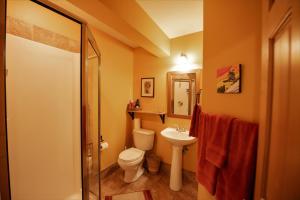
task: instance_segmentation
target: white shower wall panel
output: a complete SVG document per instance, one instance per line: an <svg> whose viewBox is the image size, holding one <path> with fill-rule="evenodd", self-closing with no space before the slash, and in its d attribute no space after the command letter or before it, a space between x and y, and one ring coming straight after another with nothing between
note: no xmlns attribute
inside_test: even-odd
<svg viewBox="0 0 300 200"><path fill-rule="evenodd" d="M81 199L81 160L80 137L80 54L66 51L9 34L7 34L6 66L8 70L7 83L7 103L8 137L9 163L12 200L52 200Z"/></svg>

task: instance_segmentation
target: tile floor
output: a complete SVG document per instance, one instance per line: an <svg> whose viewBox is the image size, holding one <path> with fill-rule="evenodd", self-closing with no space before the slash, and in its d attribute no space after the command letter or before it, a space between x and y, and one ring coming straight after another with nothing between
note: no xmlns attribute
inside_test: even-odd
<svg viewBox="0 0 300 200"><path fill-rule="evenodd" d="M124 182L122 179L123 177L123 171L117 166L114 167L102 174L101 183L101 196L103 200L105 195L111 195L139 191L147 189L151 190L151 193L154 200L197 200L197 183L195 179L195 174L191 172L184 171L183 176L183 186L180 192L176 192L169 189L170 166L164 164L157 175L153 175L149 173L145 170L145 173L135 182L129 184Z"/></svg>

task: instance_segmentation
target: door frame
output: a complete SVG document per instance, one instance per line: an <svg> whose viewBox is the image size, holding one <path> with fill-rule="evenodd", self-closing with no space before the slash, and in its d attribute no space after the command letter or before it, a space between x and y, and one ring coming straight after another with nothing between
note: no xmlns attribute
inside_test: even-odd
<svg viewBox="0 0 300 200"><path fill-rule="evenodd" d="M87 22L83 20L77 16L62 8L46 0L30 0L63 16L80 24L81 26L81 49L80 47L81 57L80 61L81 65L81 76L80 80L81 84L80 92L81 96L81 166L82 195L83 200L88 200L89 194L88 167L86 162L87 152L86 137L87 139L87 126L86 122L87 106L87 91L85 87L86 86L87 50L87 41L92 40L100 59L100 54L98 48L94 39L92 35L87 26ZM6 29L6 14L7 0L0 0L0 38L0 50L1 54L0 58L0 129L0 184L1 200L10 200L11 198L10 182L9 177L9 162L8 157L7 134L6 109L6 103L5 78L6 74L5 61ZM100 191L100 177L99 179L99 193ZM100 137L100 127L99 129L99 139ZM99 164L100 162L100 153L99 155ZM99 86L99 93L100 91L100 84ZM100 61L99 63L99 69L100 67ZM100 122L100 116L99 118L99 124ZM100 71L99 74L100 77ZM100 109L99 112L100 115ZM100 140L99 143L100 146Z"/></svg>
<svg viewBox="0 0 300 200"><path fill-rule="evenodd" d="M0 0L0 50L1 54L0 59L0 111L1 109L0 116L0 190L1 200L10 200L10 188L9 171L8 156L7 135L6 112L6 83L5 78L6 74L5 63L5 59L6 25L6 0Z"/></svg>

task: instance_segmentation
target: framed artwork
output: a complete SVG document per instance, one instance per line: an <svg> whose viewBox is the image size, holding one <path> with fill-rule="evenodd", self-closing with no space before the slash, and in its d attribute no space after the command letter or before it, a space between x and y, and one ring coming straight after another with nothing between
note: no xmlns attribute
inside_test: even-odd
<svg viewBox="0 0 300 200"><path fill-rule="evenodd" d="M241 64L236 64L238 65L233 65L219 68L218 70L217 68L217 92L220 93L225 93L230 94L241 93Z"/></svg>
<svg viewBox="0 0 300 200"><path fill-rule="evenodd" d="M154 95L154 91L155 81L154 77L150 77L152 78L141 78L141 97L152 97L153 99Z"/></svg>

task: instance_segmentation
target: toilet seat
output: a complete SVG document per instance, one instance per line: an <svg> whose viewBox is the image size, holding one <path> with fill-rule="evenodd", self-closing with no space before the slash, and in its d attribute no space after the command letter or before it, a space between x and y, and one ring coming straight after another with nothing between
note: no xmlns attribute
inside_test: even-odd
<svg viewBox="0 0 300 200"><path fill-rule="evenodd" d="M121 163L128 165L133 165L140 162L143 159L144 155L145 152L139 149L135 148L130 148L121 152L119 156L119 162L123 162Z"/></svg>

